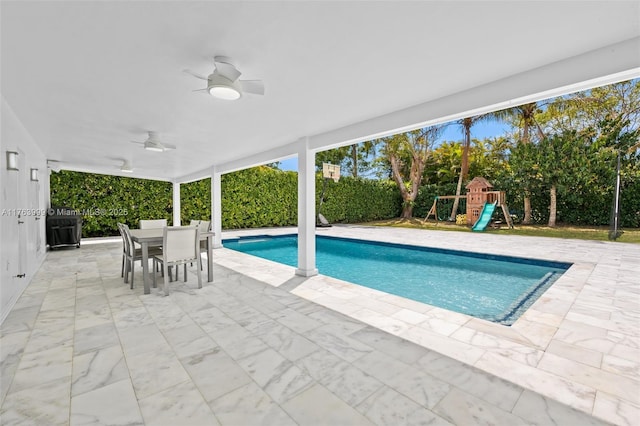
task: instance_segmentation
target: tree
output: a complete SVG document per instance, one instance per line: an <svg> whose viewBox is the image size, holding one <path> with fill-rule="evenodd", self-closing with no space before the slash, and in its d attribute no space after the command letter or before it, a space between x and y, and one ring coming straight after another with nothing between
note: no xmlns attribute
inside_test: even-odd
<svg viewBox="0 0 640 426"><path fill-rule="evenodd" d="M464 118L458 121L458 124L462 127L464 136L462 149L461 164L455 196L461 196L462 184L465 179L466 180L469 168L469 152L471 144L471 130L472 126L480 121L487 119L488 116L479 115L481 116L476 116ZM450 221L455 221L459 203L459 198L455 198L454 200L450 217Z"/></svg>
<svg viewBox="0 0 640 426"><path fill-rule="evenodd" d="M535 138L542 140L545 136L543 129L536 119L536 115L542 112L537 102L533 102L506 109L493 112L489 114L492 118L510 121L514 127L519 128L518 140L522 141L522 143L527 144L534 142ZM532 221L532 211L530 195L530 188L524 186L524 213L523 224L530 224Z"/></svg>
<svg viewBox="0 0 640 426"><path fill-rule="evenodd" d="M444 126L433 126L387 137L382 139L383 145L383 154L391 165L392 176L398 187L403 201L401 218L412 218L414 204L421 183L426 162L432 151L433 144L443 130Z"/></svg>

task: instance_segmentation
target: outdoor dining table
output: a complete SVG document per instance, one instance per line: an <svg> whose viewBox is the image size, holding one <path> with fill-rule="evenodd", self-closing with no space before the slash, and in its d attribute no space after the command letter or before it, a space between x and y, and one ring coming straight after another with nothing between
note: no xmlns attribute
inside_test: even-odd
<svg viewBox="0 0 640 426"><path fill-rule="evenodd" d="M130 232L133 241L141 245L142 253L143 280L144 284L144 294L150 294L150 285L151 279L149 275L148 257L148 249L150 246L155 247L162 247L163 243L163 228L154 228L150 229L131 229ZM208 282L213 282L213 258L212 253L214 232L200 232L200 240L207 240L208 277Z"/></svg>

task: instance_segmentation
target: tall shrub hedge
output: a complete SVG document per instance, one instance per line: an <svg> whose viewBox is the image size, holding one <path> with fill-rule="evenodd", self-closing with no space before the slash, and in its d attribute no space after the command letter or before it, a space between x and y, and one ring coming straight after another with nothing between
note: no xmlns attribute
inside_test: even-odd
<svg viewBox="0 0 640 426"><path fill-rule="evenodd" d="M51 201L51 206L64 206L73 208L80 211L83 215L82 235L86 237L118 235L117 223L121 222L137 228L140 219L167 219L170 225L172 221L172 184L168 182L68 171L62 171L50 175Z"/></svg>
<svg viewBox="0 0 640 426"><path fill-rule="evenodd" d="M135 228L140 219L165 218L172 224L172 184L167 182L67 171L51 174L51 193L52 205L62 205L81 210L84 214L83 237L118 235L116 222L123 222ZM267 167L258 167L222 175L222 229L231 229L297 225L297 173L281 171ZM401 201L395 183L344 177L337 183L327 180L324 200L321 212L330 221L336 223L349 223L391 218L399 216ZM193 219L209 220L211 213L210 178L181 185L181 220L184 225ZM319 205L323 182L322 177L316 175L316 205Z"/></svg>

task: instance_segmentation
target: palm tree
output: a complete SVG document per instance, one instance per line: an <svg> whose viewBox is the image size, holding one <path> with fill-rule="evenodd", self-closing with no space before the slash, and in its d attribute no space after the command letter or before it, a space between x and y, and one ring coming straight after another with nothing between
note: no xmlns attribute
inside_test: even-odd
<svg viewBox="0 0 640 426"><path fill-rule="evenodd" d="M461 195L462 185L463 181L467 178L469 167L469 153L471 141L471 127L480 121L487 119L487 116L483 115L476 116L464 118L458 121L458 124L462 127L464 135L464 140L462 150L461 163L461 167L456 190L456 197L454 201L450 217L450 221L455 221L459 203L459 196Z"/></svg>
<svg viewBox="0 0 640 426"><path fill-rule="evenodd" d="M545 135L540 125L536 120L535 115L540 112L538 102L533 102L514 107L489 113L488 115L495 119L514 122L521 130L519 137L522 142L526 144L533 142L535 135L540 140L544 139ZM531 202L528 188L524 188L524 213L523 224L530 224L532 221L532 215Z"/></svg>

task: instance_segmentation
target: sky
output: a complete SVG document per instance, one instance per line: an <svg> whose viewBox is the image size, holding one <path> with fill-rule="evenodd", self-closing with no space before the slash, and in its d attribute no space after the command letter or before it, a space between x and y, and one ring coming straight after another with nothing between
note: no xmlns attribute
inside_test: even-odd
<svg viewBox="0 0 640 426"><path fill-rule="evenodd" d="M510 130L510 126L502 122L492 121L481 122L472 127L472 138L480 139L499 136L504 134ZM461 126L452 123L443 133L440 139L443 141L461 141L463 137ZM297 156L289 159L281 161L279 167L282 170L288 170L297 171Z"/></svg>

